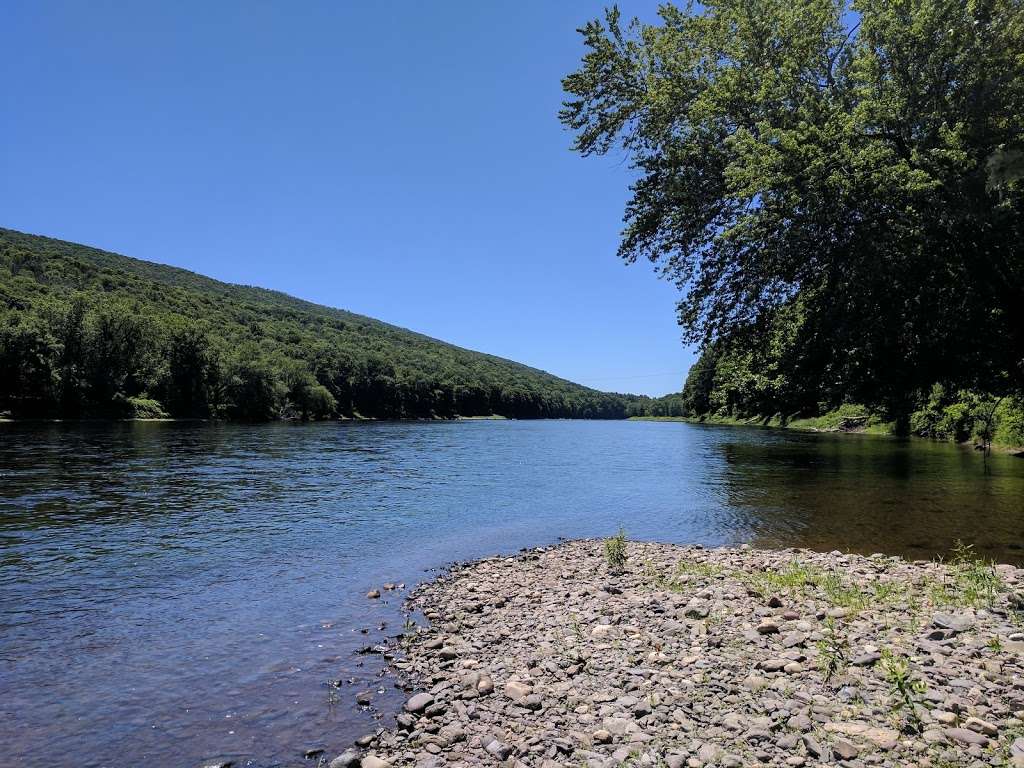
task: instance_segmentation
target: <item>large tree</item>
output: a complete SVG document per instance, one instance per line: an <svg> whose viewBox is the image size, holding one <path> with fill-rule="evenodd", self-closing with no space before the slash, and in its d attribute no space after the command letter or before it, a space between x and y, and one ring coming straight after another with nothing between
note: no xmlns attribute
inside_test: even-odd
<svg viewBox="0 0 1024 768"><path fill-rule="evenodd" d="M1021 177L1024 106L1024 4L1019 0L862 0L849 6L841 0L726 0L683 9L665 4L658 24L624 23L615 7L581 29L587 50L579 70L563 80L569 96L559 117L575 134L574 148L585 156L624 149L636 171L619 254L628 261L647 257L683 290L678 317L689 342L752 348L786 331L799 372L860 399L898 409L913 393L941 380L993 390L1020 390L1024 381L1024 186Z"/></svg>

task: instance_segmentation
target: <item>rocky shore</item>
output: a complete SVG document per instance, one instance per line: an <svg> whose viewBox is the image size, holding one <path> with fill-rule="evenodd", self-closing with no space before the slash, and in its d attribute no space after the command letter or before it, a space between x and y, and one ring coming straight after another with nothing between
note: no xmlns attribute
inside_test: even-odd
<svg viewBox="0 0 1024 768"><path fill-rule="evenodd" d="M396 666L410 694L394 730L382 730L331 762L331 768L446 765L563 766L797 766L827 764L846 766L1024 766L1024 570L978 562L966 551L949 563L907 562L896 558L792 550L710 549L617 541L582 541L469 563L412 591L408 604L431 622L406 634Z"/></svg>

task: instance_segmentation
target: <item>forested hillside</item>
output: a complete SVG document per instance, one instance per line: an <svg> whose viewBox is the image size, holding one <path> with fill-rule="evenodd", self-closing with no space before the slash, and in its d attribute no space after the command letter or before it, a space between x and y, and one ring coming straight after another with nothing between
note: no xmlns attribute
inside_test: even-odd
<svg viewBox="0 0 1024 768"><path fill-rule="evenodd" d="M511 361L453 346L367 317L306 302L278 292L224 283L184 270L134 259L80 245L0 228L0 411L27 417L116 417L161 416L262 420L285 417L443 418L494 414L520 418L562 417L622 418L626 401Z"/></svg>

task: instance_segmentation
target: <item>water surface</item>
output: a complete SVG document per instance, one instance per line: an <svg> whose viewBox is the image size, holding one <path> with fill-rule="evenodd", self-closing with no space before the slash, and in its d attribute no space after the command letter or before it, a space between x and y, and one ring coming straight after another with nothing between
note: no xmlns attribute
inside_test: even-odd
<svg viewBox="0 0 1024 768"><path fill-rule="evenodd" d="M374 661L353 651L401 630L397 595L370 602L363 594L386 581L414 583L449 561L554 542L559 537L605 536L624 526L631 537L706 544L735 543L893 553L920 559L942 554L959 538L998 561L1024 561L1024 460L994 455L986 474L980 455L956 446L855 435L826 435L671 423L552 421L236 426L144 423L86 426L0 424L0 764L62 766L196 765L218 755L256 766L303 765L303 750L323 745L330 755L373 727L399 696ZM354 693L369 687L380 688L377 711L355 707ZM326 682L346 680L335 697Z"/></svg>

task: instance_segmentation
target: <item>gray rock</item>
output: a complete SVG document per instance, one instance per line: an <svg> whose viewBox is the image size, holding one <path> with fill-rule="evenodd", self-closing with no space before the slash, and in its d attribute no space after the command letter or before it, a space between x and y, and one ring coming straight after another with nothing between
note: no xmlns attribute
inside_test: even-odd
<svg viewBox="0 0 1024 768"><path fill-rule="evenodd" d="M933 626L937 628L951 631L955 633L962 633L972 628L975 623L974 617L969 614L961 613L957 614L949 613L938 613L933 616L932 622Z"/></svg>
<svg viewBox="0 0 1024 768"><path fill-rule="evenodd" d="M503 761L509 758L513 751L514 751L512 747L496 739L487 744L486 751L494 756L498 759Z"/></svg>
<svg viewBox="0 0 1024 768"><path fill-rule="evenodd" d="M881 654L876 652L872 652L859 655L855 657L850 661L851 665L859 667L865 667L872 666L881 659Z"/></svg>
<svg viewBox="0 0 1024 768"><path fill-rule="evenodd" d="M994 724L976 717L968 717L964 723L965 727L974 731L990 737L995 737L998 733L998 727Z"/></svg>
<svg viewBox="0 0 1024 768"><path fill-rule="evenodd" d="M779 633L779 625L773 620L769 619L765 619L757 625L757 632L762 635L767 635Z"/></svg>
<svg viewBox="0 0 1024 768"><path fill-rule="evenodd" d="M975 731L964 728L948 728L943 730L944 736L951 740L962 744L969 745L988 746L989 740L987 737Z"/></svg>
<svg viewBox="0 0 1024 768"><path fill-rule="evenodd" d="M415 695L408 699L404 706L406 711L414 714L421 712L434 702L434 698L429 693L423 692Z"/></svg>
<svg viewBox="0 0 1024 768"><path fill-rule="evenodd" d="M854 745L848 741L842 739L838 739L833 742L832 747L833 752L842 760L852 760L858 757L860 750Z"/></svg>
<svg viewBox="0 0 1024 768"><path fill-rule="evenodd" d="M349 749L333 759L329 764L329 768L350 768L360 762L360 754L355 750Z"/></svg>
<svg viewBox="0 0 1024 768"><path fill-rule="evenodd" d="M816 758L821 758L825 753L825 749L812 736L806 735L801 738L808 754Z"/></svg>

